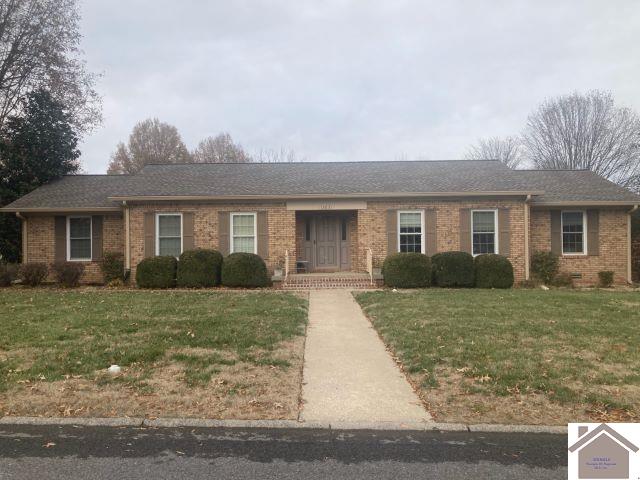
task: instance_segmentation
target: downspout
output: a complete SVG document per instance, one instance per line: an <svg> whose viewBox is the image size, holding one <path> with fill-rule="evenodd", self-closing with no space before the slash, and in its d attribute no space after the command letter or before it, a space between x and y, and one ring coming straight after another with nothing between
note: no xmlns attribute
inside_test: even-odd
<svg viewBox="0 0 640 480"><path fill-rule="evenodd" d="M627 272L627 281L629 284L633 284L632 275L632 253L631 222L632 224L631 218L632 214L640 207L636 204L628 213L627 224L627 247L628 251Z"/></svg>
<svg viewBox="0 0 640 480"><path fill-rule="evenodd" d="M129 208L125 200L122 203L124 210L125 239L125 277L130 271L131 266L130 263L130 221Z"/></svg>
<svg viewBox="0 0 640 480"><path fill-rule="evenodd" d="M27 254L28 250L28 239L27 222L27 218L23 216L20 212L16 212L16 217L21 220L22 234L22 263L28 263L28 258Z"/></svg>
<svg viewBox="0 0 640 480"><path fill-rule="evenodd" d="M530 249L529 245L530 241L529 234L530 227L529 223L530 213L530 203L532 196L531 194L528 194L525 200L524 205L524 232L525 240L524 245L525 253L525 280L530 280Z"/></svg>

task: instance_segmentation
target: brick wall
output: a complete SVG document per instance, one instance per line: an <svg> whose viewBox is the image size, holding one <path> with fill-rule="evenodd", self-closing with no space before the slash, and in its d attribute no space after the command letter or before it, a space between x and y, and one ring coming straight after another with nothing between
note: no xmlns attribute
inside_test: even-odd
<svg viewBox="0 0 640 480"><path fill-rule="evenodd" d="M622 284L627 282L628 248L628 216L625 209L599 209L599 256L590 256L562 255L560 261L560 268L562 272L582 274L582 278L573 280L575 284L584 286L597 284L598 280L597 273L602 270L613 270L615 275L615 283ZM538 250L550 251L551 245L550 216L550 209L532 208L530 220L531 244L531 252Z"/></svg>
<svg viewBox="0 0 640 480"><path fill-rule="evenodd" d="M386 226L387 210L435 209L437 213L436 239L438 252L460 250L459 238L460 234L460 221L459 212L461 208L484 209L509 208L510 226L510 251L509 258L514 267L516 281L523 280L525 275L524 234L524 201L510 200L457 201L453 200L423 200L403 201L368 201L367 210L358 210L358 241L360 254L357 265L358 271L364 271L366 258L364 252L366 248L371 248L374 256L374 266L381 266L384 259L387 255L387 237Z"/></svg>
<svg viewBox="0 0 640 480"><path fill-rule="evenodd" d="M509 199L461 201L444 200L392 200L368 201L368 209L350 212L349 220L351 245L350 249L352 270L365 271L365 248L373 248L375 266L380 266L387 254L386 210L436 209L437 214L437 244L439 252L459 250L459 212L461 208L493 209L510 208L510 260L514 266L516 282L525 278L524 226L524 201ZM296 249L300 247L304 234L302 221L296 219L296 212L287 210L284 202L232 204L144 205L130 206L131 256L132 276L135 280L135 267L144 257L144 213L148 211L161 212L194 212L194 240L196 248L218 248L218 212L248 212L267 211L269 235L269 255L265 262L271 272L277 262L284 259L285 250L289 250L291 258L296 258ZM583 257L570 256L561 258L562 271L582 273L583 278L575 283L582 285L591 285L597 283L597 272L601 270L614 270L616 283L626 283L627 267L627 212L623 209L600 209L600 255ZM29 216L27 224L28 243L26 247L29 261L54 263L54 215ZM530 251L550 249L550 215L548 209L532 208L530 219ZM104 251L124 252L124 222L121 214L104 215L103 232ZM102 281L99 265L94 262L87 262L83 283L98 283Z"/></svg>
<svg viewBox="0 0 640 480"><path fill-rule="evenodd" d="M27 257L29 262L42 262L52 265L55 261L55 230L54 223L56 218L52 215L29 216L27 220ZM103 251L111 251L124 253L124 228L123 219L121 214L104 215L103 222ZM102 283L103 279L99 264L95 262L83 262L85 266L85 271L82 278L82 283ZM54 276L50 274L48 280L53 282Z"/></svg>
<svg viewBox="0 0 640 480"><path fill-rule="evenodd" d="M295 259L295 212L287 210L284 202L274 202L257 204L246 203L228 204L212 204L150 205L130 205L131 265L131 278L135 280L135 270L137 265L144 257L144 214L149 211L156 212L194 213L194 243L196 248L203 248L218 249L218 212L248 212L267 211L267 219L269 235L269 255L265 261L271 273L279 260L284 261L285 251L289 249L291 257Z"/></svg>

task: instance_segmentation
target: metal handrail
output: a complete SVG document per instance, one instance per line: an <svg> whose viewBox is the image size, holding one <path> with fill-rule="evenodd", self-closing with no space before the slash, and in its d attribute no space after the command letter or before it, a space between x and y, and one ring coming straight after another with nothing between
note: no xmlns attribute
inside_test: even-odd
<svg viewBox="0 0 640 480"><path fill-rule="evenodd" d="M366 268L367 272L369 275L371 284L374 284L373 271L373 256L372 249L370 248L366 248Z"/></svg>
<svg viewBox="0 0 640 480"><path fill-rule="evenodd" d="M289 251L287 250L285 250L285 260L284 265L285 281L288 276L289 272Z"/></svg>

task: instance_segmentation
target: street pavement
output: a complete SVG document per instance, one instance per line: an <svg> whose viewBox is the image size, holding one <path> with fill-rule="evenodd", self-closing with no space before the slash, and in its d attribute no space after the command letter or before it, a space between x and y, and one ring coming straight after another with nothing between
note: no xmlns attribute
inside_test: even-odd
<svg viewBox="0 0 640 480"><path fill-rule="evenodd" d="M467 479L566 479L566 436L553 434L444 432L432 431L355 431L296 429L170 428L103 427L11 425L0 425L0 479L194 479L306 479Z"/></svg>

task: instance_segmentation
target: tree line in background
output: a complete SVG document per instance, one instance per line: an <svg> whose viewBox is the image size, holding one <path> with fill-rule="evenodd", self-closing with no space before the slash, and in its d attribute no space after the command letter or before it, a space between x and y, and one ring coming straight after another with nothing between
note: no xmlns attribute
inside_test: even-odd
<svg viewBox="0 0 640 480"><path fill-rule="evenodd" d="M590 170L624 187L640 193L640 116L630 108L616 106L612 93L598 90L583 94L575 93L546 100L530 114L521 135L483 139L470 147L466 155L467 159L497 159L514 168L524 165L539 169L583 169Z"/></svg>
<svg viewBox="0 0 640 480"><path fill-rule="evenodd" d="M80 137L101 123L101 99L94 88L97 76L86 71L80 52L79 14L76 0L0 0L0 207L10 203L41 185L63 175L77 173L80 169L78 144ZM2 260L14 262L20 259L20 222L14 214L0 214L0 256Z"/></svg>
<svg viewBox="0 0 640 480"><path fill-rule="evenodd" d="M161 163L246 163L250 162L267 163L301 161L294 151L283 147L278 150L263 149L254 154L247 153L240 144L234 142L230 134L225 132L204 138L191 153L184 143L176 127L155 118L151 118L140 122L135 125L126 144L120 141L111 157L107 172L109 174L133 174L139 172L146 164Z"/></svg>

